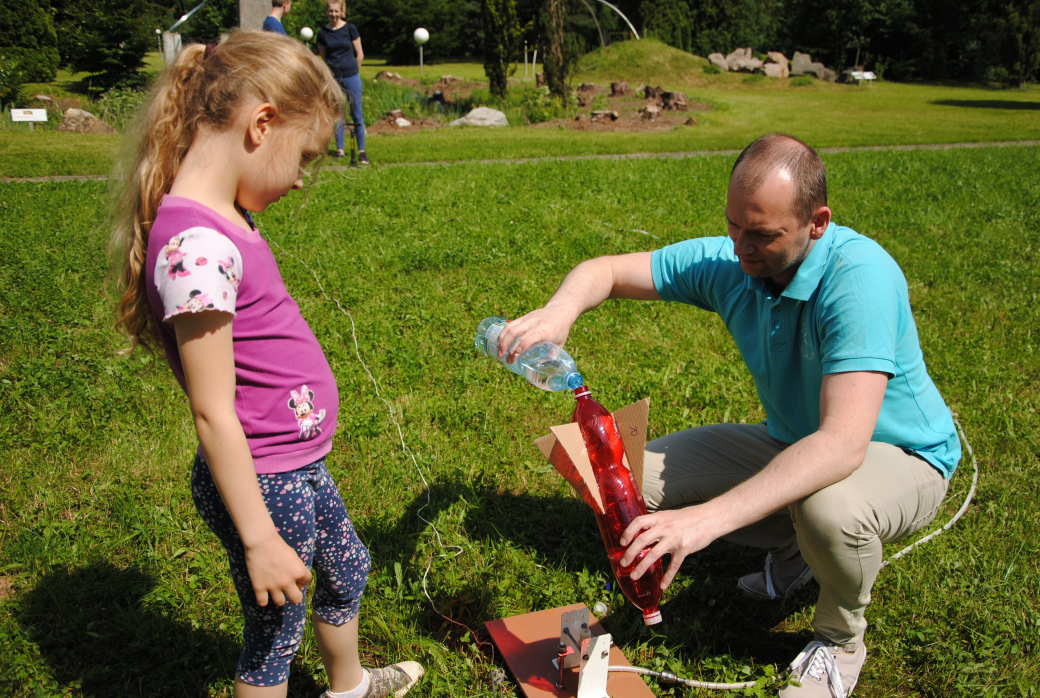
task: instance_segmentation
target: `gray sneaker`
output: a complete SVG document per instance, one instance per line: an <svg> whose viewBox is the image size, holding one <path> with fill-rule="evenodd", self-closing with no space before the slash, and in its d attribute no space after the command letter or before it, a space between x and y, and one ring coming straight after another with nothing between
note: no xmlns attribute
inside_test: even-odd
<svg viewBox="0 0 1040 698"><path fill-rule="evenodd" d="M748 594L774 600L789 597L800 589L814 577L812 571L800 554L782 563L777 563L770 552L766 559L763 571L749 574L742 577L738 580L738 588Z"/></svg>
<svg viewBox="0 0 1040 698"><path fill-rule="evenodd" d="M805 647L790 665L789 671L790 677L798 681L800 686L789 685L779 692L780 698L846 698L851 695L856 684L867 654L864 644L860 642L856 651L850 652L839 646L815 640Z"/></svg>
<svg viewBox="0 0 1040 698"><path fill-rule="evenodd" d="M369 686L363 698L384 698L391 695L397 698L405 696L424 674L424 668L415 661L404 661L387 667L368 669L369 679ZM330 694L326 693L326 698Z"/></svg>

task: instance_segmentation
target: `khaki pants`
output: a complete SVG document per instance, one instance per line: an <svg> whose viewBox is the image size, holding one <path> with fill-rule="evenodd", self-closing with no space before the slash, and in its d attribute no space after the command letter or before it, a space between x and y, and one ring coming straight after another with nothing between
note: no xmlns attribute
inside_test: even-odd
<svg viewBox="0 0 1040 698"><path fill-rule="evenodd" d="M896 541L926 526L935 516L948 487L939 471L923 460L887 443L871 442L862 466L843 480L829 486L752 525L724 536L724 540L769 550L779 562L801 553L821 587L813 624L817 637L854 649L862 642L867 624L864 615L872 586L882 564L882 544ZM644 497L650 511L678 508L710 500L759 472L788 445L771 437L764 425L721 424L696 428L675 433L647 443L644 464Z"/></svg>

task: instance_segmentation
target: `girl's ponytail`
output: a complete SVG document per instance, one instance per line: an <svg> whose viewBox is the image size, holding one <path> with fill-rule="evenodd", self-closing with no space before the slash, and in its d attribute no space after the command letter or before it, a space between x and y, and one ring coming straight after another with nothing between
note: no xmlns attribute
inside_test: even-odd
<svg viewBox="0 0 1040 698"><path fill-rule="evenodd" d="M197 90L206 48L200 45L188 45L165 73L135 121L127 153L133 160L128 170L122 173L123 187L116 202L109 258L119 267L118 288L122 293L117 308L117 326L130 340L129 352L139 343L152 349L157 345L158 335L147 295L145 266L150 228L162 198L170 189L178 169L194 138L197 118L188 111L195 104L191 94Z"/></svg>
<svg viewBox="0 0 1040 698"><path fill-rule="evenodd" d="M233 122L238 105L249 97L273 104L283 123L310 131L329 130L343 110L343 95L326 65L298 41L269 32L237 31L215 49L189 44L163 75L134 125L134 136L126 140L130 149L122 163L132 162L121 175L122 189L118 194L113 215L110 258L118 270L119 299L116 327L130 338L129 352L139 343L152 348L158 344L158 331L147 297L145 266L149 234L163 196L170 190L180 166L201 126L223 131Z"/></svg>

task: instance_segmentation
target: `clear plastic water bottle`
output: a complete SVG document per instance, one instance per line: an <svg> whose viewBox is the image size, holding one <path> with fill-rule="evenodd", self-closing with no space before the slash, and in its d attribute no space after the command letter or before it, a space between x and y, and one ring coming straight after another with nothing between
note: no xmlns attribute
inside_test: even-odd
<svg viewBox="0 0 1040 698"><path fill-rule="evenodd" d="M583 385L583 377L578 373L574 359L562 348L550 342L541 342L530 347L511 364L497 357L498 339L508 320L498 316L486 318L479 323L475 339L475 346L486 355L493 357L515 373L524 377L532 384L544 390L556 392L575 389Z"/></svg>

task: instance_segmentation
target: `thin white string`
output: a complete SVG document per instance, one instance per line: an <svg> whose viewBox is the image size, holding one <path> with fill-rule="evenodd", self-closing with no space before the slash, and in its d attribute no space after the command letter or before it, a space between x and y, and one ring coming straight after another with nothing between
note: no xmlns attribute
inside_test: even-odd
<svg viewBox="0 0 1040 698"><path fill-rule="evenodd" d="M371 381L376 395L387 407L391 420L397 431L402 452L406 456L410 458L425 487L426 501L416 512L417 517L431 528L435 534L440 550L451 551L432 555L425 569L422 579L422 587L425 595L434 611L451 622L463 625L440 613L428 591L427 580L434 559L441 558L453 559L464 552L460 545L445 545L440 532L433 522L422 516L423 510L430 506L432 501L429 484L413 453L407 448L403 435L403 430L397 418L393 405L384 397L374 376L361 356L354 318L351 313L342 306L338 299L329 296L315 270L294 253L285 249L273 239L267 238L281 252L291 257L310 272L326 301L334 303L341 313L349 319L356 358ZM259 228L263 228L261 222L254 216Z"/></svg>

